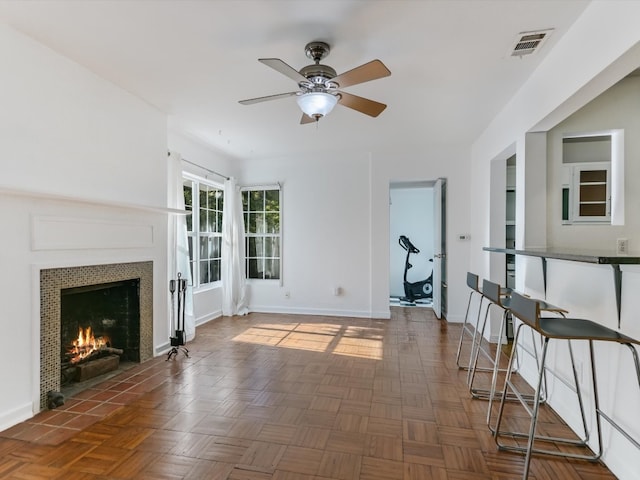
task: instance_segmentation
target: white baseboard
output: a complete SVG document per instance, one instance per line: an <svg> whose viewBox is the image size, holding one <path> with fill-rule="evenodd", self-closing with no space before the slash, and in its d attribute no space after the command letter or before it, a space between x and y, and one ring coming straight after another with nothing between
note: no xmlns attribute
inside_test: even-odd
<svg viewBox="0 0 640 480"><path fill-rule="evenodd" d="M0 416L0 431L2 431L28 419L32 418L34 415L34 404L30 402L8 412L2 413Z"/></svg>
<svg viewBox="0 0 640 480"><path fill-rule="evenodd" d="M155 350L155 356L159 356L165 354L170 350L171 346L169 342L166 342L162 344L155 347L154 352Z"/></svg>
<svg viewBox="0 0 640 480"><path fill-rule="evenodd" d="M447 315L446 318L447 322L452 323L463 323L464 321L464 315Z"/></svg>
<svg viewBox="0 0 640 480"><path fill-rule="evenodd" d="M386 311L377 312L354 310L340 310L297 307L269 306L253 305L249 307L250 312L263 313L297 314L302 315L337 316L360 318L377 318L386 319L390 318L390 314L388 310Z"/></svg>
<svg viewBox="0 0 640 480"><path fill-rule="evenodd" d="M196 317L195 323L196 327L200 326L213 320L221 317L222 316L222 312L220 309L209 314L201 316L197 318Z"/></svg>

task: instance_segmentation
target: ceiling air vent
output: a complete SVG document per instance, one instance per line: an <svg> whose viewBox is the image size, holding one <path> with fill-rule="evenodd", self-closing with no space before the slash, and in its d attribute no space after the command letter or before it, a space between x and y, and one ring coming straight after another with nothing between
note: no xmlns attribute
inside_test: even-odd
<svg viewBox="0 0 640 480"><path fill-rule="evenodd" d="M553 29L545 29L547 30L542 30L526 32L522 32L517 35L509 55L515 57L520 57L537 52L553 31Z"/></svg>

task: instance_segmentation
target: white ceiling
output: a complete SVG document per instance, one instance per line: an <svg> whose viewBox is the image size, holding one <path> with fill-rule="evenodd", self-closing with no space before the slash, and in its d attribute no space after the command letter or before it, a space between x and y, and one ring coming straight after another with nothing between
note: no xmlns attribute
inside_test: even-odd
<svg viewBox="0 0 640 480"><path fill-rule="evenodd" d="M64 0L0 0L0 19L141 98L170 115L170 123L233 157L258 158L340 150L366 151L405 146L420 149L432 144L472 143L588 5L588 0L233 0L136 0ZM298 69L312 62L304 55L304 45L316 39L331 44L331 54L322 61L340 73L377 58L392 71L392 76L344 89L348 92L388 104L387 110L374 119L340 105L317 125L300 125L300 112L293 97L249 106L239 105L238 100L297 90L294 81L258 62L257 58L276 57ZM556 29L539 53L520 59L509 57L508 52L518 32L551 28Z"/></svg>

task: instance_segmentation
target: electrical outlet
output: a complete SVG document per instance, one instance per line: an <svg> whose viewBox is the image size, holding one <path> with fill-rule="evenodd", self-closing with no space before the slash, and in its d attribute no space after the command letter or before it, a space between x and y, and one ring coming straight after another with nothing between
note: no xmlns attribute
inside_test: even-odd
<svg viewBox="0 0 640 480"><path fill-rule="evenodd" d="M291 295L289 291L286 291L284 294L284 295L286 299L290 299Z"/></svg>
<svg viewBox="0 0 640 480"><path fill-rule="evenodd" d="M617 239L616 247L616 251L618 255L619 254L623 255L628 254L628 239Z"/></svg>

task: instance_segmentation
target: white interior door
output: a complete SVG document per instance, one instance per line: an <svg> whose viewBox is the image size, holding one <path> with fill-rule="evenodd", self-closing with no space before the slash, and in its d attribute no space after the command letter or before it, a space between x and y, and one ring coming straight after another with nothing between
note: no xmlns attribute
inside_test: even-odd
<svg viewBox="0 0 640 480"><path fill-rule="evenodd" d="M434 189L434 243L433 276L432 280L433 286L433 310L437 318L441 318L443 310L447 306L442 304L443 298L443 280L445 269L446 248L444 227L444 221L446 218L444 210L446 206L444 201L446 188L444 179L438 179L435 184Z"/></svg>

